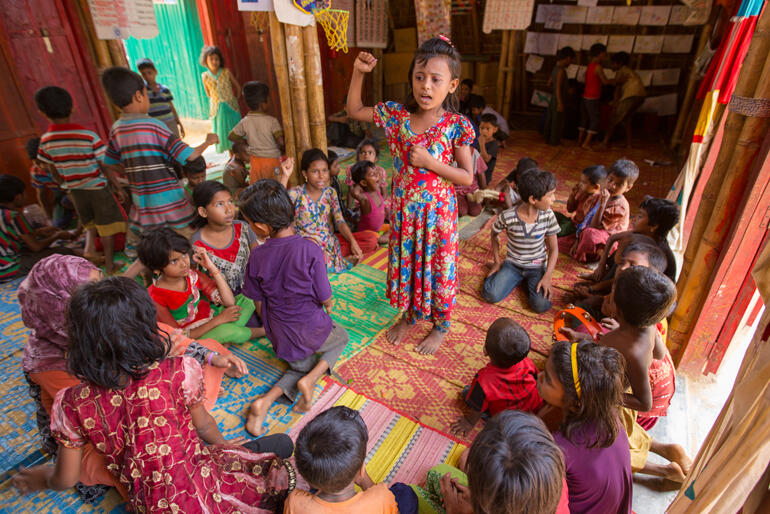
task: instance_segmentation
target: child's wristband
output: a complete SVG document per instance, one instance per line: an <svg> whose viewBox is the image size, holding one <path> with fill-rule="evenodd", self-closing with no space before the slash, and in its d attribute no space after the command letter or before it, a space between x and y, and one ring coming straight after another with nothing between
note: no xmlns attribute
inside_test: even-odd
<svg viewBox="0 0 770 514"><path fill-rule="evenodd" d="M213 351L209 353L207 360L207 364L210 366L212 365L212 361L214 356L217 355L217 352L213 352Z"/></svg>

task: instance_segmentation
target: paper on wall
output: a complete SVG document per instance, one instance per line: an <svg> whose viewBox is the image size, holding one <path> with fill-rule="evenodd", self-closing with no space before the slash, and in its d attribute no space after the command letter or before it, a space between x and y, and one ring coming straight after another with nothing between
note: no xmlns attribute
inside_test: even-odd
<svg viewBox="0 0 770 514"><path fill-rule="evenodd" d="M541 69L544 62L544 58L538 55L530 54L527 59L525 67L526 71L531 73L535 73Z"/></svg>
<svg viewBox="0 0 770 514"><path fill-rule="evenodd" d="M672 6L671 11L668 22L668 25L683 25L686 18L686 15L688 10L687 6L681 5Z"/></svg>
<svg viewBox="0 0 770 514"><path fill-rule="evenodd" d="M615 6L599 6L597 7L589 7L587 11L586 24L607 25L612 22Z"/></svg>
<svg viewBox="0 0 770 514"><path fill-rule="evenodd" d="M562 15L562 22L570 24L584 24L586 20L587 14L587 7L579 6L563 6Z"/></svg>
<svg viewBox="0 0 770 514"><path fill-rule="evenodd" d="M558 48L559 34L555 33L540 33L538 37L538 53L542 55L556 55Z"/></svg>
<svg viewBox="0 0 770 514"><path fill-rule="evenodd" d="M694 34L688 34L686 35L665 35L663 40L662 53L690 53L694 40Z"/></svg>
<svg viewBox="0 0 770 514"><path fill-rule="evenodd" d="M112 2L102 2L95 0L89 0L89 7L97 38L102 40L126 38L132 36L139 39L154 38L159 32L152 0L137 0L133 1L123 0L116 0Z"/></svg>
<svg viewBox="0 0 770 514"><path fill-rule="evenodd" d="M535 32L527 31L526 33L524 49L524 53L529 54L535 54L539 52L538 46L539 40L539 33Z"/></svg>
<svg viewBox="0 0 770 514"><path fill-rule="evenodd" d="M632 53L634 46L635 36L631 35L610 35L607 46L607 50L611 53L621 52Z"/></svg>
<svg viewBox="0 0 770 514"><path fill-rule="evenodd" d="M129 18L129 32L132 37L139 39L147 39L156 37L159 33L154 7L152 0L135 0L127 2Z"/></svg>
<svg viewBox="0 0 770 514"><path fill-rule="evenodd" d="M579 66L577 72L576 77L577 81L581 83L585 83L587 68L587 66Z"/></svg>
<svg viewBox="0 0 770 514"><path fill-rule="evenodd" d="M602 44L606 46L608 42L609 36L605 35L595 34L584 34L582 37L582 44L581 46L583 50L590 50L590 48L593 44L598 43Z"/></svg>
<svg viewBox="0 0 770 514"><path fill-rule="evenodd" d="M579 66L575 64L570 64L565 71L566 71L567 77L570 79L574 79L577 77Z"/></svg>
<svg viewBox="0 0 770 514"><path fill-rule="evenodd" d="M633 26L638 24L641 12L641 6L619 6L614 9L612 21L612 24L617 25L628 25Z"/></svg>
<svg viewBox="0 0 770 514"><path fill-rule="evenodd" d="M563 10L565 6L561 5L555 5L539 4L536 19L536 23L543 23L546 29L559 30L562 28L564 22L562 16Z"/></svg>
<svg viewBox="0 0 770 514"><path fill-rule="evenodd" d="M535 89L532 96L531 103L536 106L548 108L551 98L551 93L550 93Z"/></svg>
<svg viewBox="0 0 770 514"><path fill-rule="evenodd" d="M702 25L708 20L712 5L712 0L687 0L682 2L688 6L688 9L683 24L687 26L698 25Z"/></svg>
<svg viewBox="0 0 770 514"><path fill-rule="evenodd" d="M590 7L597 6L598 2L598 0L578 0L577 5L582 6Z"/></svg>
<svg viewBox="0 0 770 514"><path fill-rule="evenodd" d="M640 79L642 83L645 87L650 87L652 84L652 80L653 70L635 70Z"/></svg>
<svg viewBox="0 0 770 514"><path fill-rule="evenodd" d="M563 48L567 46L571 47L573 50L578 51L582 48L582 35L578 34L559 34L558 41L558 47L559 49Z"/></svg>
<svg viewBox="0 0 770 514"><path fill-rule="evenodd" d="M652 26L665 26L668 22L671 10L671 6L669 4L664 6L642 6L639 22L639 25Z"/></svg>
<svg viewBox="0 0 770 514"><path fill-rule="evenodd" d="M489 33L493 30L523 30L530 26L532 22L532 16L534 8L534 0L519 0L515 2L508 0L487 0L484 15L482 29L484 33Z"/></svg>
<svg viewBox="0 0 770 514"><path fill-rule="evenodd" d="M657 54L661 53L663 42L663 36L659 35L640 35L636 36L633 53L644 54Z"/></svg>
<svg viewBox="0 0 770 514"><path fill-rule="evenodd" d="M674 86L679 84L680 72L680 68L670 68L666 69L661 69L653 70L652 75L652 84L656 86Z"/></svg>

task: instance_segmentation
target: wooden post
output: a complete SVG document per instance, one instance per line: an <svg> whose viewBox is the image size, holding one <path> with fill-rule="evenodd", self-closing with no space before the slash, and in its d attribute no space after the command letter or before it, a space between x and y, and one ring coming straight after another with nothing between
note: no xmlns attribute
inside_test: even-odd
<svg viewBox="0 0 770 514"><path fill-rule="evenodd" d="M514 58L518 48L518 38L516 38L515 31L508 31L510 34L508 42L509 44L507 54L505 87L504 89L503 110L501 113L504 118L509 118L511 107L511 99L513 84L514 73L513 72Z"/></svg>
<svg viewBox="0 0 770 514"><path fill-rule="evenodd" d="M669 342L676 363L680 359L706 298L716 264L736 212L746 189L751 164L756 157L770 123L769 118L749 117L730 111L726 120L724 136L717 161L706 188L690 238L696 244L688 245L679 287L680 295L669 329ZM737 82L735 95L770 100L770 62L767 57L770 46L770 17L765 10L759 20ZM708 202L707 191L716 202Z"/></svg>
<svg viewBox="0 0 770 514"><path fill-rule="evenodd" d="M309 109L309 127L312 146L327 152L326 125L324 102L323 82L317 29L316 24L302 28L304 52L305 73L307 88L307 101Z"/></svg>
<svg viewBox="0 0 770 514"><path fill-rule="evenodd" d="M289 88L292 100L292 111L294 123L296 149L298 157L305 151L312 147L309 125L308 106L306 91L307 84L305 78L302 27L285 23L284 27L286 46L286 61L288 66Z"/></svg>
<svg viewBox="0 0 770 514"><path fill-rule="evenodd" d="M276 78L276 82L280 84L279 91L279 96L285 145L285 154L296 159L300 158L296 149L296 141L294 131L291 96L287 87L289 83L289 77L287 67L287 58L283 26L278 20L274 12L269 12L271 47Z"/></svg>
<svg viewBox="0 0 770 514"><path fill-rule="evenodd" d="M503 117L507 117L503 109L503 105L505 81L505 71L510 37L512 37L512 31L504 30L506 31L502 31L502 42L500 55L500 59L498 65L498 73L496 89L496 93L497 101L496 106L503 116Z"/></svg>

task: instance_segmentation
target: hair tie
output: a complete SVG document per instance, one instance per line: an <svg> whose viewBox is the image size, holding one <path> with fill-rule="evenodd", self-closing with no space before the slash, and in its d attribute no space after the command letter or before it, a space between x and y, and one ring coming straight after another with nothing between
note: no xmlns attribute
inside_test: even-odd
<svg viewBox="0 0 770 514"><path fill-rule="evenodd" d="M442 34L438 34L437 37L447 43L453 48L455 48L455 46L450 39L446 36Z"/></svg>
<svg viewBox="0 0 770 514"><path fill-rule="evenodd" d="M577 350L578 342L571 344L571 363L573 379L577 396L579 400L581 396L581 389L578 371L577 354Z"/></svg>

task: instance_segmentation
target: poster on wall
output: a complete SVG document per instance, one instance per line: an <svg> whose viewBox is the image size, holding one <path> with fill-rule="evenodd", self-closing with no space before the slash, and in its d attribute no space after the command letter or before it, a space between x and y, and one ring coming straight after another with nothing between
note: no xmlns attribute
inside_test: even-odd
<svg viewBox="0 0 770 514"><path fill-rule="evenodd" d="M355 46L366 48L386 48L388 41L388 19L387 4L386 0L355 0ZM334 2L334 9L347 9L344 7L338 7L345 3L344 0ZM349 24L348 35L352 42L353 38L351 28L352 24ZM352 8L352 0L349 1Z"/></svg>
<svg viewBox="0 0 770 514"><path fill-rule="evenodd" d="M451 37L451 0L414 0L418 34L418 46L431 38L440 35Z"/></svg>
<svg viewBox="0 0 770 514"><path fill-rule="evenodd" d="M156 37L159 32L153 4L153 0L115 0L111 2L104 2L97 0L89 0L89 8L92 18L97 38L102 40L115 39L125 39L132 36L138 39L144 39Z"/></svg>
<svg viewBox="0 0 770 514"><path fill-rule="evenodd" d="M493 30L524 30L531 24L534 7L534 0L520 0L516 1L504 0L487 0L484 15L482 29L484 33L489 33Z"/></svg>
<svg viewBox="0 0 770 514"><path fill-rule="evenodd" d="M237 0L237 7L239 11L273 11L274 9L273 0Z"/></svg>

